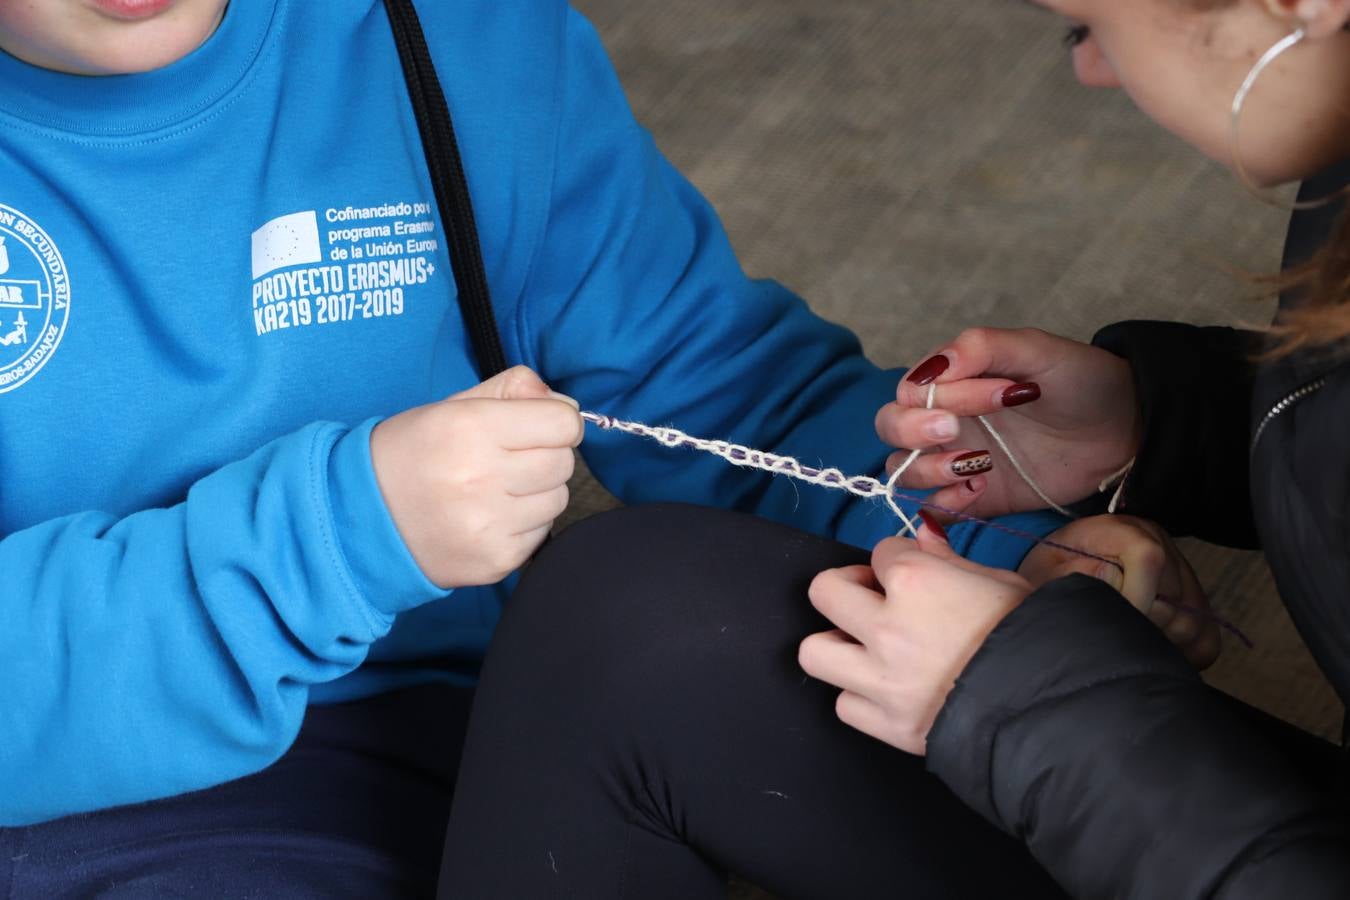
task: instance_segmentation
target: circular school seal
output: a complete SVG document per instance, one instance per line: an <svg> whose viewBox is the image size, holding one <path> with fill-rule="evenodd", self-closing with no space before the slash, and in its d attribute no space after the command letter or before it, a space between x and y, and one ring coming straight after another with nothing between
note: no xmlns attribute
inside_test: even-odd
<svg viewBox="0 0 1350 900"><path fill-rule="evenodd" d="M24 214L0 203L0 394L16 389L34 376L53 355L64 334L68 318L71 293L69 275L63 257L47 233Z"/></svg>

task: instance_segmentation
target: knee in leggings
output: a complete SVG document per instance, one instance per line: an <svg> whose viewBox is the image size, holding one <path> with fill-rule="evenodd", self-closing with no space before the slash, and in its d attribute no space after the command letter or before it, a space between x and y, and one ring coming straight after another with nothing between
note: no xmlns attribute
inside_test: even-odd
<svg viewBox="0 0 1350 900"><path fill-rule="evenodd" d="M528 566L503 624L512 635L527 634L536 646L516 649L538 664L557 655L539 642L585 647L584 665L612 672L680 673L693 666L718 667L748 653L769 650L795 658L795 644L819 622L805 594L812 577L822 569L866 560L863 552L773 522L740 513L682 505L666 504L617 509L582 521L561 534ZM578 653L566 654L570 665L578 663Z"/></svg>

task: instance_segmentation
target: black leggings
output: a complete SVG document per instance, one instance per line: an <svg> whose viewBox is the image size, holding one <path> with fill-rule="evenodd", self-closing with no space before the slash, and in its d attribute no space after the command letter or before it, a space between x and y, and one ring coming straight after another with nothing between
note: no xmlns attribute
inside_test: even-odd
<svg viewBox="0 0 1350 900"><path fill-rule="evenodd" d="M797 644L807 635L830 627L808 604L807 585L824 568L867 562L864 552L745 515L677 506L619 509L564 531L527 569L494 639L476 696L447 838L439 896L459 900L518 898L725 898L728 869L787 898L1063 896L1021 845L969 811L914 758L849 729L834 718L835 689L805 677L796 663Z"/></svg>
<svg viewBox="0 0 1350 900"><path fill-rule="evenodd" d="M794 660L799 639L826 626L805 601L806 585L819 569L865 560L863 553L752 518L682 506L617 511L576 526L551 545L528 570L494 643L474 709L441 874L440 895L458 900L724 898L724 870L733 870L788 897L1053 897L1057 892L1017 843L968 813L916 760L847 729L833 717L834 690L803 677ZM311 707L295 746L267 771L207 790L21 828L0 828L0 898L211 896L313 898L425 897L434 893L444 828L471 692L426 685L349 703ZM1244 706L1245 711L1288 752L1291 766L1328 788L1338 759L1332 746Z"/></svg>

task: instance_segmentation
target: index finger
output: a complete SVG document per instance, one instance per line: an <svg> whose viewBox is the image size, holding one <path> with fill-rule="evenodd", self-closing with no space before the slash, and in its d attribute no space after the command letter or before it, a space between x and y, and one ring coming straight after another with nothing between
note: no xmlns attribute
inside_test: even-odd
<svg viewBox="0 0 1350 900"><path fill-rule="evenodd" d="M1017 382L1007 378L974 378L952 382L934 382L922 387L905 379L898 387L896 405L902 408L928 408L931 395L933 408L964 417L984 415L1032 402L1040 397L1040 387L1033 383Z"/></svg>
<svg viewBox="0 0 1350 900"><path fill-rule="evenodd" d="M860 640L867 633L879 614L883 599L878 589L868 586L856 566L847 568L826 570L817 575L809 587L808 596L813 607L839 629Z"/></svg>
<svg viewBox="0 0 1350 900"><path fill-rule="evenodd" d="M919 395L916 391L932 383L945 384L989 376L993 376L1009 385L1032 380L1046 369L1052 355L1049 351L1061 340L1039 329L1015 329L972 328L963 332L955 339L937 350L913 369L901 384L897 397L904 403Z"/></svg>

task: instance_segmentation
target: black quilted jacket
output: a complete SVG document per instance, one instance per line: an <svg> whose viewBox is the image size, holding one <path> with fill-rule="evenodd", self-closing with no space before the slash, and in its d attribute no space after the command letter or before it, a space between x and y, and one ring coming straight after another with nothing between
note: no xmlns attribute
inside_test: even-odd
<svg viewBox="0 0 1350 900"><path fill-rule="evenodd" d="M1187 898L1350 898L1350 819L1334 788L1340 761L1334 747L1293 739L1206 686L1159 633L1103 582L1076 575L1041 588L998 627L961 676L929 738L929 767L967 803L1026 844L1072 896L1180 900ZM1110 326L1095 341L1132 362L1147 433L1125 496L1126 512L1159 520L1173 533L1266 551L1292 618L1343 702L1350 698L1350 359L1306 358L1260 368L1248 362L1259 345L1254 334L1229 329L1142 322ZM1286 249L1286 262L1304 258L1326 238L1335 210L1296 213ZM1319 196L1350 175L1350 165L1308 184L1304 195Z"/></svg>

